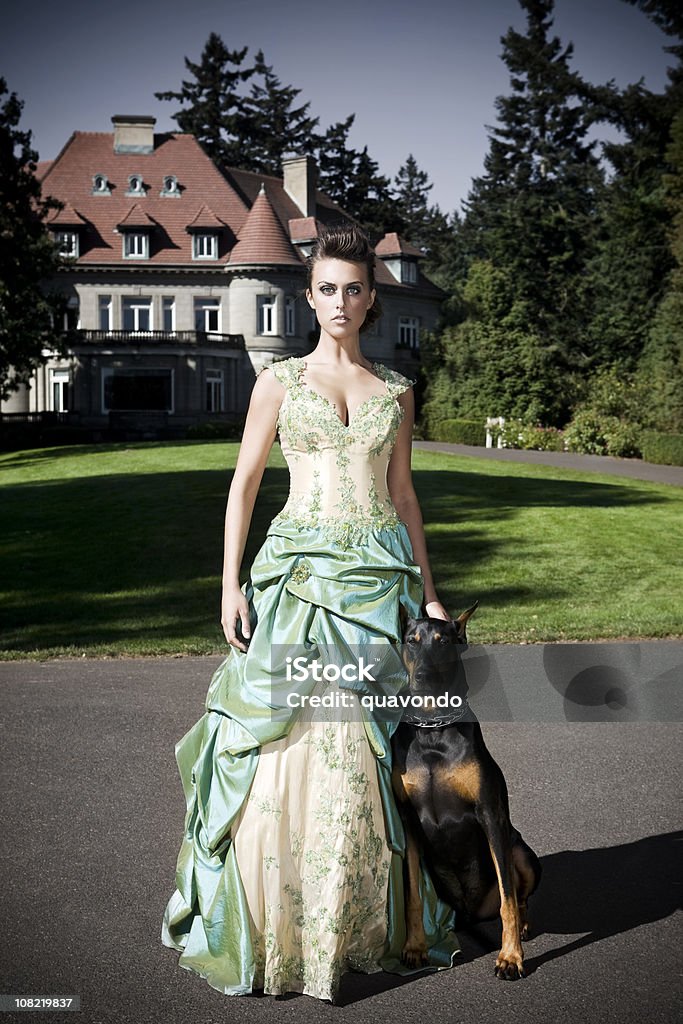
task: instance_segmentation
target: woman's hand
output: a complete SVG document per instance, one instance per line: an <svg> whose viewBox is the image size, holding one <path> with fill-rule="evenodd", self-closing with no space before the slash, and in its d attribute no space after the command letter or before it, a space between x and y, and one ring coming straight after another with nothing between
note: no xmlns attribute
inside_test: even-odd
<svg viewBox="0 0 683 1024"><path fill-rule="evenodd" d="M248 643L250 636L250 630L249 607L246 597L238 585L234 584L223 588L221 622L225 636L229 644L246 653L247 645L236 636L236 625L239 621L242 635Z"/></svg>
<svg viewBox="0 0 683 1024"><path fill-rule="evenodd" d="M437 598L425 604L424 608L426 616L433 618L450 621L451 617Z"/></svg>

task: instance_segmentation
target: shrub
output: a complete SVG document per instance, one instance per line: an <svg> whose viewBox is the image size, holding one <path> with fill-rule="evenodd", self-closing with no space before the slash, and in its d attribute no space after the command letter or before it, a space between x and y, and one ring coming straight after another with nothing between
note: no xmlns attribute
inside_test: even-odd
<svg viewBox="0 0 683 1024"><path fill-rule="evenodd" d="M565 431L564 436L566 446L569 451L587 454L608 455L620 457L640 457L639 427L615 416L600 414L588 409L577 413Z"/></svg>
<svg viewBox="0 0 683 1024"><path fill-rule="evenodd" d="M653 431L644 431L642 438L642 456L646 461L655 463L668 465L683 466L683 434L669 434Z"/></svg>
<svg viewBox="0 0 683 1024"><path fill-rule="evenodd" d="M222 439L237 440L241 439L244 422L210 421L202 423L194 424L187 429L187 438L201 440Z"/></svg>
<svg viewBox="0 0 683 1024"><path fill-rule="evenodd" d="M478 446L484 446L486 439L485 425L481 420L473 420L457 419L451 418L442 420L432 424L429 433L429 440Z"/></svg>
<svg viewBox="0 0 683 1024"><path fill-rule="evenodd" d="M502 436L504 446L508 448L548 451L564 451L564 440L562 432L556 428L525 424L520 421L509 420L505 422L505 426L500 432L493 431L495 437L499 432Z"/></svg>

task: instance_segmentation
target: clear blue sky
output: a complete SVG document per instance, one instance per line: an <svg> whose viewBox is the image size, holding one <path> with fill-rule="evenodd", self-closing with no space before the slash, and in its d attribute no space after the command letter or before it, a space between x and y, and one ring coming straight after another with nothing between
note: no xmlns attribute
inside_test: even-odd
<svg viewBox="0 0 683 1024"><path fill-rule="evenodd" d="M298 87L323 128L356 112L351 144L360 149L365 143L385 174L393 176L410 152L434 183L431 197L447 211L457 208L467 193L472 177L480 174L487 145L486 125L495 122L494 97L508 91L508 73L500 58L500 39L510 25L523 29L525 19L517 0L266 0L121 0L109 4L72 0L5 0L0 18L0 74L25 103L21 127L30 128L41 159L54 158L73 130L111 130L110 117L116 113L153 114L159 131L176 128L170 116L176 105L155 100L155 90L177 89L185 73L184 56L196 61L210 32L216 31L231 49L247 45L251 56L260 48L283 82ZM620 0L557 0L554 29L563 41L575 44L574 66L594 83L615 79L620 86L644 77L647 85L657 91L665 85L668 56L661 48L670 41L636 8Z"/></svg>

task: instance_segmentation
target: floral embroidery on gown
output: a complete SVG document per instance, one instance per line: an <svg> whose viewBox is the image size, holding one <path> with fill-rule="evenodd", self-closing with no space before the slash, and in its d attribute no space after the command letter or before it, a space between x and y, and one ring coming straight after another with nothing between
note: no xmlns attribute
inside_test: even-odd
<svg viewBox="0 0 683 1024"><path fill-rule="evenodd" d="M359 648L368 644L387 652L382 664L383 692L398 692L406 681L397 646L400 642L399 603L412 615L419 614L423 590L406 527L393 508L386 484L387 465L404 412L395 398L413 382L376 362L372 369L384 388L363 402L345 426L331 402L304 383L305 359L291 357L270 367L286 390L277 419L280 443L291 474L288 501L272 522L243 589L249 601L252 635L247 653L232 650L211 679L202 718L177 742L175 751L187 805L184 834L176 868L176 890L165 907L161 942L181 952L179 965L196 972L224 994L301 992L334 1001L345 970L411 972L399 962L405 935L403 896L404 833L391 788L391 735L396 724L367 713L342 716L338 709L283 713L274 696L274 676L291 644L323 662L356 662ZM439 899L424 868L420 877L431 968L449 968L459 947L453 931L455 913ZM311 682L310 693L364 692L363 682Z"/></svg>

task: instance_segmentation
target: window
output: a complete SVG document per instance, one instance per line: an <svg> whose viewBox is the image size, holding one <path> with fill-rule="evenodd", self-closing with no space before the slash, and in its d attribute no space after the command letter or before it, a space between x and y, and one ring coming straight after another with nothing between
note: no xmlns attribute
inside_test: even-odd
<svg viewBox="0 0 683 1024"><path fill-rule="evenodd" d="M97 174L93 176L93 186L92 190L93 194L107 195L111 194L108 180L106 176L102 174Z"/></svg>
<svg viewBox="0 0 683 1024"><path fill-rule="evenodd" d="M152 300L148 297L124 297L122 305L123 321L123 330L133 333L144 333L152 330Z"/></svg>
<svg viewBox="0 0 683 1024"><path fill-rule="evenodd" d="M173 412L173 370L163 368L103 368L102 373L102 408L103 414L114 410L125 411L164 411Z"/></svg>
<svg viewBox="0 0 683 1024"><path fill-rule="evenodd" d="M128 190L126 194L130 196L142 196L146 195L146 191L142 175L138 174L134 174L129 176L128 180L129 184Z"/></svg>
<svg viewBox="0 0 683 1024"><path fill-rule="evenodd" d="M163 179L163 185L160 194L162 196L169 196L180 197L180 190L177 178L173 175L166 175Z"/></svg>
<svg viewBox="0 0 683 1024"><path fill-rule="evenodd" d="M79 255L79 237L77 232L69 231L57 231L54 236L59 254L65 257L72 257L77 258Z"/></svg>
<svg viewBox="0 0 683 1024"><path fill-rule="evenodd" d="M258 296L257 301L257 334L264 335L277 335L277 319L276 298L273 296Z"/></svg>
<svg viewBox="0 0 683 1024"><path fill-rule="evenodd" d="M285 332L286 336L294 336L296 333L296 301L294 297L290 296L285 299Z"/></svg>
<svg viewBox="0 0 683 1024"><path fill-rule="evenodd" d="M67 301L63 316L63 327L64 331L72 331L80 328L80 305L78 296L72 295Z"/></svg>
<svg viewBox="0 0 683 1024"><path fill-rule="evenodd" d="M223 370L212 369L207 371L206 376L206 412L224 412L224 393Z"/></svg>
<svg viewBox="0 0 683 1024"><path fill-rule="evenodd" d="M416 317L402 316L399 319L399 346L404 347L415 348L419 348L419 322Z"/></svg>
<svg viewBox="0 0 683 1024"><path fill-rule="evenodd" d="M194 259L217 259L218 255L218 235L209 233L200 232L193 234L193 245L192 247Z"/></svg>
<svg viewBox="0 0 683 1024"><path fill-rule="evenodd" d="M411 261L403 260L401 265L402 275L402 282L405 283L413 284L417 283L417 263Z"/></svg>
<svg viewBox="0 0 683 1024"><path fill-rule="evenodd" d="M52 397L52 410L56 412L67 412L69 408L69 371L57 370L51 370Z"/></svg>
<svg viewBox="0 0 683 1024"><path fill-rule="evenodd" d="M111 332L113 323L112 308L112 297L109 295L100 295L98 300L99 322L99 331Z"/></svg>
<svg viewBox="0 0 683 1024"><path fill-rule="evenodd" d="M123 245L123 254L125 258L147 259L149 256L149 235L145 232L130 232L126 231L124 234Z"/></svg>
<svg viewBox="0 0 683 1024"><path fill-rule="evenodd" d="M174 333L176 328L175 325L175 301L174 297L164 297L162 301L163 329L165 333Z"/></svg>
<svg viewBox="0 0 683 1024"><path fill-rule="evenodd" d="M195 331L202 333L220 333L220 302L216 299L195 299Z"/></svg>

